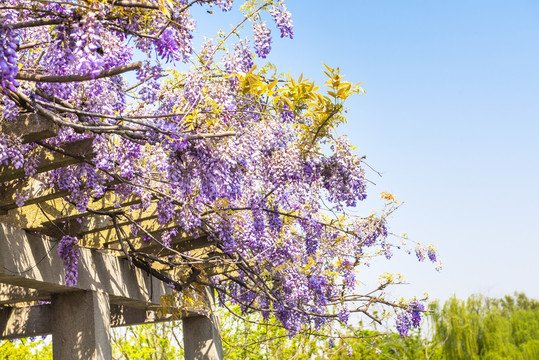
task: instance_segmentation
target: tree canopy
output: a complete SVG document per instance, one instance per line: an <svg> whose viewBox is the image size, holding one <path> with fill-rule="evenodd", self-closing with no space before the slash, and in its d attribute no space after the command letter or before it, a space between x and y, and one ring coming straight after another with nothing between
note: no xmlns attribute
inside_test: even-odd
<svg viewBox="0 0 539 360"><path fill-rule="evenodd" d="M433 325L436 335L435 339L445 359L536 359L539 355L539 301L528 298L524 293L517 293L513 296L508 295L500 299L492 298L482 295L472 295L466 300L462 300L452 297L441 306L437 303L431 304Z"/></svg>
<svg viewBox="0 0 539 360"><path fill-rule="evenodd" d="M91 214L107 217L113 225L120 255L171 285L178 296L167 300L176 307L192 306L208 286L216 291L221 306L238 305L241 313L260 312L264 319L276 319L291 333L315 330L336 320L346 323L351 312L363 313L375 322L397 311L397 329L402 336L419 324L424 305L418 299L396 300L385 297L384 288L401 281L399 276L383 273L378 286L369 290L359 285L359 269L379 256L391 258L393 249L401 248L400 239L388 237L387 217L400 205L391 194L383 193L386 208L361 218L348 212L367 197L367 181L361 158L346 138L335 131L346 119L345 100L355 94L364 92L359 84L344 80L339 69L325 66L326 81L323 89L307 78L279 74L272 66L259 61L270 54L272 28L282 37L293 38L292 18L283 1L250 0L238 5L244 19L228 33L222 31L204 42L200 50L193 49L193 33L196 23L190 12L194 6L203 6L209 11L230 11L233 0L158 0L152 1L130 0L4 0L0 6L0 105L1 111L0 162L4 169L24 169L24 177L3 182L5 187L16 189L16 205L23 207L30 203L27 181L64 193L63 202L79 211L78 223L82 225ZM57 248L65 264L68 284L76 284L78 246L106 249L106 244L83 241L75 223L51 221L61 239ZM9 125L26 116L49 122L59 129L52 137L28 140ZM44 151L75 157L76 164L38 172L39 154ZM170 244L179 238L201 239L213 249L202 253L175 250ZM91 157L71 153L68 145L83 141L91 143ZM436 261L434 248L417 245L418 259ZM167 252L150 252L135 246L130 239L134 236ZM132 213L155 212L156 229ZM108 210L94 209L93 204L104 199L114 205ZM122 74L136 71L136 83L130 83ZM174 70L174 64L190 63L189 71ZM252 39L243 36L252 25Z"/></svg>

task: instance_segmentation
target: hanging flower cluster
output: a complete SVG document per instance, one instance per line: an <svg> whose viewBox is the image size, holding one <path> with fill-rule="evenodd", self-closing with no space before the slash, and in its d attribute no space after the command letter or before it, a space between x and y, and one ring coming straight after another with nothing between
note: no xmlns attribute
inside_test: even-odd
<svg viewBox="0 0 539 360"><path fill-rule="evenodd" d="M224 34L205 42L199 58L191 48L195 22L188 9L196 3L176 0L156 3L91 1L44 2L28 0L5 0L0 7L6 15L0 28L0 109L5 113L4 122L28 111L55 123L61 128L57 136L27 145L0 133L0 163L18 168L28 165L27 177L37 172L33 149L42 147L50 151L64 151L73 142L90 143L92 155L82 162L42 173L39 179L47 186L67 194L64 199L81 213L92 213L93 204L104 199L111 202L110 210L98 214L129 225L130 233L117 229L118 239L139 237L170 252L158 261L180 271L161 274L178 290L214 287L222 304L237 303L243 312L258 311L266 318L274 317L293 334L311 327L318 329L333 320L348 322L351 311L371 314L369 308L357 304L393 304L380 296L387 282L376 289L359 289L357 281L359 267L378 254L391 258L386 217L393 209L362 218L347 213L367 197L367 181L361 160L345 137L336 134L337 125L344 122L344 100L363 89L342 79L338 69L327 68L326 92L306 78L268 77L268 68L257 68L249 38L231 44L233 37ZM249 1L240 8L254 27L254 53L263 59L271 52L271 30L261 16L272 18L282 37L293 37L291 16L283 2L272 2L255 7ZM66 281L70 285L77 283L78 235L75 230L61 238L58 251L66 266ZM186 251L174 252L169 248L181 237L206 238L219 255L198 256ZM418 325L423 305L412 305L396 319L401 334ZM129 215L136 212L153 214L159 227L155 229ZM187 71L165 70L163 64L192 61L195 65ZM125 248L125 255L153 264L155 257ZM231 10L232 1L212 1L224 11ZM121 74L136 70L135 83L129 83ZM433 248L427 248L428 259L437 260ZM225 265L234 267L233 272L214 270ZM425 257L424 251L419 252L420 261Z"/></svg>

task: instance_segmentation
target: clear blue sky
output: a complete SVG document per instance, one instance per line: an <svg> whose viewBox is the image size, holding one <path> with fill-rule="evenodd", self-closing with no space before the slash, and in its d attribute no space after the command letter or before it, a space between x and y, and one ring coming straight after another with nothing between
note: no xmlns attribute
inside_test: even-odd
<svg viewBox="0 0 539 360"><path fill-rule="evenodd" d="M396 295L410 296L427 292L434 298L445 299L454 293L461 298L478 291L491 296L500 296L517 291L539 298L539 35L539 1L401 1L310 1L288 0L295 26L294 40L280 39L274 29L275 40L268 60L277 65L281 72L302 73L322 84L322 63L340 67L349 81L363 81L367 93L350 101L349 124L341 129L367 158L367 162L385 175L380 179L372 172L368 176L378 184L369 188L375 199L381 191L390 191L406 204L391 218L391 229L397 233L405 232L416 241L435 244L444 263L444 270L438 274L430 264L416 262L415 256L396 256L391 262L381 258L373 268L401 272L411 284L392 291ZM226 27L234 19L229 16L222 17L216 8L213 15L202 14L196 36L210 36L216 26ZM376 208L380 202L371 200L364 205L364 213ZM372 277L372 270L363 275Z"/></svg>

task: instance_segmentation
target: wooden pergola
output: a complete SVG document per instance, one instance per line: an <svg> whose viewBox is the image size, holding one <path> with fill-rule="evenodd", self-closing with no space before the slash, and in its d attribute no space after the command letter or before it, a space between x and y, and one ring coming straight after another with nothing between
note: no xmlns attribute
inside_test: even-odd
<svg viewBox="0 0 539 360"><path fill-rule="evenodd" d="M115 209L115 200L110 194L91 202L89 211L81 212L64 199L67 193L56 188L47 187L36 178L20 181L24 176L24 169L16 169L11 166L0 166L0 182L5 184L0 190L0 339L7 339L52 334L54 359L112 359L110 331L112 327L176 320L182 313L185 359L223 359L218 320L213 312L213 295L205 288L206 298L198 307L205 307L208 317L202 316L194 309L182 308L180 312L162 306L162 296L172 295L173 291L160 275L173 270L164 265L152 265L151 270L132 266L122 251L122 241L116 236L119 227L134 248L157 258L165 258L175 252L189 251L198 257L215 256L217 249L204 237L188 236L180 231L172 240L169 250L143 239L144 235L132 233L129 222L113 224L110 217L101 213ZM59 152L39 147L37 174L93 158L91 138L68 143ZM22 136L24 142L33 142L55 136L58 131L56 125L34 114L26 114L11 122L3 122L3 132ZM80 246L77 286L66 286L64 265L57 248L58 240L63 233L78 237ZM158 225L155 202L146 210L132 208L141 201L134 196L123 201L121 209L158 239L161 232L171 228ZM23 191L29 195L22 208L16 205L16 194Z"/></svg>

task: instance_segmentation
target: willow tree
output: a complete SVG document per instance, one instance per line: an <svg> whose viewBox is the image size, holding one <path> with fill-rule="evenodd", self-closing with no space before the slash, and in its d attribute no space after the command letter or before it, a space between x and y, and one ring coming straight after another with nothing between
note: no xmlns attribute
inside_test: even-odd
<svg viewBox="0 0 539 360"><path fill-rule="evenodd" d="M214 288L222 306L238 305L242 312L257 311L267 319L276 319L292 333L319 328L335 320L347 322L351 312L361 312L377 322L385 312L374 312L375 305L395 310L400 334L419 325L423 304L416 300L394 302L384 297L383 290L399 278L386 274L377 287L359 292L357 270L378 255L390 258L394 240L388 237L386 218L398 204L386 193L387 206L376 215L357 217L347 213L368 196L362 161L346 138L335 131L345 120L344 104L348 97L363 91L360 85L344 80L338 69L326 67L327 80L323 90L308 79L273 75L269 67L255 64L271 52L271 27L282 37L293 38L291 15L282 1L246 1L240 8L245 18L230 33L220 32L194 52L192 6L205 6L210 11L231 11L232 0L167 0L151 1L129 0L4 0L1 5L0 48L1 121L4 130L0 134L0 164L24 169L25 175L66 193L65 201L83 212L91 212L91 203L106 196L115 200L116 210L100 212L114 222L123 257L170 284L183 299L196 297L204 286ZM67 154L66 145L81 139L91 140L93 157L80 158L77 164L36 174L36 152L45 150ZM29 143L5 129L24 114L41 117L59 128L58 135ZM58 248L66 267L69 284L76 284L78 246L104 246L85 244L66 227ZM206 238L218 251L202 256L171 250L170 241L179 236ZM130 223L132 234L141 234L150 243L170 250L167 257L156 256L133 247L119 223ZM161 230L158 236L131 216L131 211L148 209L155 205ZM245 37L233 43L242 28L253 27L253 46ZM418 248L419 257L435 259L433 249ZM192 66L186 71L173 70L175 64L191 62ZM135 71L137 81L130 84L122 74ZM23 190L17 194L17 203L22 206L28 198ZM233 268L233 271L211 272L216 266ZM4 184L13 187L24 178Z"/></svg>
<svg viewBox="0 0 539 360"><path fill-rule="evenodd" d="M536 359L539 355L539 301L527 298L524 293L515 293L514 297L508 295L501 299L491 298L481 295L472 295L466 300L460 300L455 297L448 299L442 306L436 302L431 304L433 326L435 331L434 342L436 346L440 347L443 359Z"/></svg>

